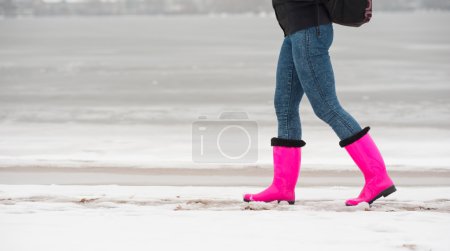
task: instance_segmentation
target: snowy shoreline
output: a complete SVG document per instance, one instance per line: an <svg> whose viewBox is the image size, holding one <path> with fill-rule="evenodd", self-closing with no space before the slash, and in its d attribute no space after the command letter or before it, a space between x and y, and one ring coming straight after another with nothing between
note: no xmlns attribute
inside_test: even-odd
<svg viewBox="0 0 450 251"><path fill-rule="evenodd" d="M206 164L193 162L192 157L192 126L188 123L182 126L178 125L111 125L79 124L14 124L2 123L0 127L1 138L0 143L0 169L6 167L47 168L132 168L141 169L164 168L209 169L225 168L234 169L250 167L271 169L272 156L270 144L270 139L276 133L276 127L272 125L263 125L259 127L257 143L253 146L258 148L258 161L254 163L237 163L233 164L221 163ZM396 128L374 125L370 132L377 143L385 159L388 170L397 171L429 171L450 170L450 157L449 153L450 145L450 130L430 128ZM302 170L316 170L353 171L356 167L350 157L338 144L338 139L332 130L325 125L314 126L304 125L304 140L308 143L303 149Z"/></svg>

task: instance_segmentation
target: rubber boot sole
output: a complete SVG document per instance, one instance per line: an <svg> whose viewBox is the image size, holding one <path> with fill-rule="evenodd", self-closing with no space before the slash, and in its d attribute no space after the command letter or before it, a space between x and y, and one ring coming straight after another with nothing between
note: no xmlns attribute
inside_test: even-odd
<svg viewBox="0 0 450 251"><path fill-rule="evenodd" d="M294 205L295 203L295 201L287 201L289 205ZM248 203L252 201L244 199L244 202L248 202ZM284 200L277 200L278 204L282 201L286 201ZM256 200L255 202L257 202Z"/></svg>
<svg viewBox="0 0 450 251"><path fill-rule="evenodd" d="M382 197L386 197L393 193L397 190L395 186L396 185L393 185L379 193L379 194L367 203L370 205L376 200ZM346 206L353 206L355 205L346 204Z"/></svg>
<svg viewBox="0 0 450 251"><path fill-rule="evenodd" d="M397 190L395 186L396 185L392 185L392 186L384 190L373 199L367 203L369 203L369 205L373 203L376 200L382 197L386 197L393 193Z"/></svg>

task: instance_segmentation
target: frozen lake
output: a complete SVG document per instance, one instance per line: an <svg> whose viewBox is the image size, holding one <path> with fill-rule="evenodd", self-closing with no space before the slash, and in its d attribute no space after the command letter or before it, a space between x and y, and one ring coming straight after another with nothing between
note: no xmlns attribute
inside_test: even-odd
<svg viewBox="0 0 450 251"><path fill-rule="evenodd" d="M213 118L223 111L233 110L244 111L259 125L259 151L258 166L270 167L269 139L276 134L276 123L273 105L273 97L276 61L283 36L273 16L261 17L251 16L210 17L206 16L179 16L175 17L72 17L4 19L0 21L0 167L31 166L65 166L86 167L90 166L153 167L215 167L191 163L191 124L203 113ZM449 169L450 149L450 33L447 25L450 21L450 12L415 12L411 13L376 13L372 23L358 29L335 26L334 46L331 52L341 103L365 126L371 126L388 163L394 169ZM306 97L301 106L304 139L308 144L304 161L306 169L354 169L353 164L337 145L338 139L324 123L315 117Z"/></svg>

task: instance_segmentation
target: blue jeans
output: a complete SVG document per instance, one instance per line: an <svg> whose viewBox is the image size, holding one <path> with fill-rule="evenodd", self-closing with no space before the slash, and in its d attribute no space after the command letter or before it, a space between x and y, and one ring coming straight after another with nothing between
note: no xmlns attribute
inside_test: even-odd
<svg viewBox="0 0 450 251"><path fill-rule="evenodd" d="M277 68L276 86L274 102L278 123L278 138L301 140L302 136L299 109L300 101L305 93L313 108L315 114L330 126L341 140L346 139L363 130L356 120L347 112L341 106L336 95L334 74L328 51L333 41L333 27L331 23L330 24L320 25L320 35L317 34L316 27L304 29L285 37L282 45Z"/></svg>

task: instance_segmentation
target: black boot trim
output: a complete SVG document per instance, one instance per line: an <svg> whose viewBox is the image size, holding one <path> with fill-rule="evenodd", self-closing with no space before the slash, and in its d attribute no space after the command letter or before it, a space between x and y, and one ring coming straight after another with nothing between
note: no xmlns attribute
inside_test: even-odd
<svg viewBox="0 0 450 251"><path fill-rule="evenodd" d="M277 138L275 137L271 139L271 146L277 146L294 147L303 147L306 143L302 140L297 140L287 139Z"/></svg>
<svg viewBox="0 0 450 251"><path fill-rule="evenodd" d="M365 135L367 134L370 129L370 127L365 127L363 130L352 136L339 142L339 144L342 148L343 147L347 146L355 142L361 138Z"/></svg>

